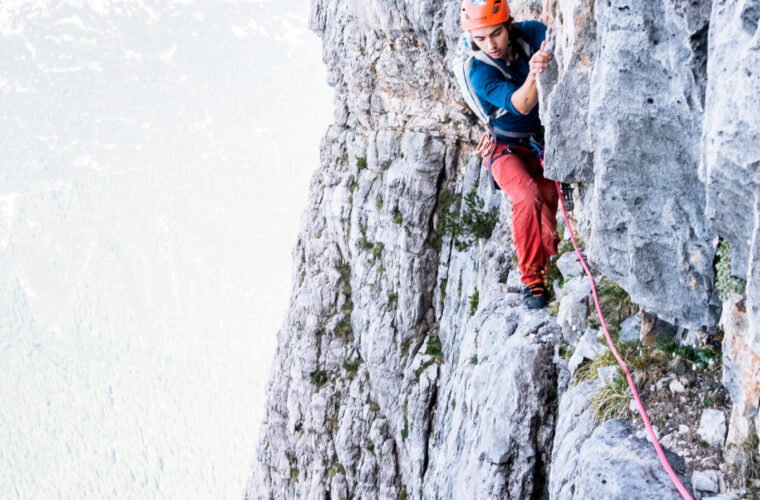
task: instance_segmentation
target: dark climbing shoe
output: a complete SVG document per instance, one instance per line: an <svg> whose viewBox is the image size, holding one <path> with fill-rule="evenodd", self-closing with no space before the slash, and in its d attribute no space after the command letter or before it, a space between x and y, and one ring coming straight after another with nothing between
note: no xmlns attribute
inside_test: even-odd
<svg viewBox="0 0 760 500"><path fill-rule="evenodd" d="M524 303L528 309L540 309L546 306L547 302L547 295L544 283L542 281L525 286L522 294Z"/></svg>

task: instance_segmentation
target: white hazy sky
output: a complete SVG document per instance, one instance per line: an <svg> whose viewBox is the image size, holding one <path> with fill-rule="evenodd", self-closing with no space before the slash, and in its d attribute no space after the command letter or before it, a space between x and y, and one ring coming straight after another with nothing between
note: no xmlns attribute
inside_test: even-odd
<svg viewBox="0 0 760 500"><path fill-rule="evenodd" d="M319 39L307 29L309 1L3 0L0 4L0 382L0 498L241 498L255 452L258 430L264 411L264 392L278 328L284 316L290 290L291 258L310 177L319 164L318 145L331 116L332 91L326 86Z"/></svg>

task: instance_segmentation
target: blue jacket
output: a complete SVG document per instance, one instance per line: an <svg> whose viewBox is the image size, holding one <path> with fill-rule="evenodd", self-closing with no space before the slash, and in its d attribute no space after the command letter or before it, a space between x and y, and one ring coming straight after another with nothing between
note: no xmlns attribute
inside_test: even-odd
<svg viewBox="0 0 760 500"><path fill-rule="evenodd" d="M518 132L528 132L535 131L541 128L538 103L527 115L522 115L513 106L511 100L512 95L525 81L529 73L528 60L521 54L516 60L509 63L497 61L515 80L508 80L495 68L475 59L470 69L470 79L473 89L487 113L491 114L499 108L509 112L492 122L500 129ZM540 48L541 44L544 41L547 27L542 23L537 21L527 21L513 24L513 28L519 29L521 38L536 50Z"/></svg>

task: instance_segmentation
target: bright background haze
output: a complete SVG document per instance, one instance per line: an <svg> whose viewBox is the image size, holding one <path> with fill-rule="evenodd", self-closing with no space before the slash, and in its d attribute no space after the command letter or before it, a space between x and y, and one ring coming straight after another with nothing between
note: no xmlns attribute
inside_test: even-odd
<svg viewBox="0 0 760 500"><path fill-rule="evenodd" d="M318 146L332 112L332 91L327 87L319 39L307 29L309 1L3 0L0 4L0 386L0 498L241 498L255 453L276 332L284 316L290 292L291 256L310 177L319 164Z"/></svg>

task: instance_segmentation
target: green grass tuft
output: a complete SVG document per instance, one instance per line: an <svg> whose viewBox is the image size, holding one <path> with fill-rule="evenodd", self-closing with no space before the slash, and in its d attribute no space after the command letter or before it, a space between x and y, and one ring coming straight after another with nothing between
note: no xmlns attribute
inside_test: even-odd
<svg viewBox="0 0 760 500"><path fill-rule="evenodd" d="M435 362L443 362L444 356L442 349L442 345L440 339L438 335L429 335L425 353L426 354L433 356Z"/></svg>
<svg viewBox="0 0 760 500"><path fill-rule="evenodd" d="M313 384L319 388L323 387L327 383L329 379L329 375L327 371L321 370L316 370L310 373L310 379Z"/></svg>
<svg viewBox="0 0 760 500"><path fill-rule="evenodd" d="M365 251L370 249L373 248L373 243L368 240L365 234L362 234L361 238L359 240L358 244L360 248L360 249L365 250Z"/></svg>
<svg viewBox="0 0 760 500"><path fill-rule="evenodd" d="M638 311L639 309L637 305L633 303L627 292L615 282L603 277L597 285L597 292L601 308L609 331L614 340L616 339L620 329L620 324ZM600 329L601 325L595 310L587 322L587 327L596 329Z"/></svg>
<svg viewBox="0 0 760 500"><path fill-rule="evenodd" d="M403 217L402 213L398 210L395 210L393 215L392 222L397 225L402 223L403 221Z"/></svg>
<svg viewBox="0 0 760 500"><path fill-rule="evenodd" d="M476 313L479 303L479 290L475 289L469 301L469 315L472 316Z"/></svg>
<svg viewBox="0 0 760 500"><path fill-rule="evenodd" d="M361 358L357 358L354 362L349 362L345 360L344 361L342 365L344 370L350 374L356 375L355 374L357 373L358 369L362 362Z"/></svg>
<svg viewBox="0 0 760 500"><path fill-rule="evenodd" d="M376 242L373 247L372 253L374 261L376 262L377 260L381 259L383 254L384 248L384 244L381 242Z"/></svg>
<svg viewBox="0 0 760 500"><path fill-rule="evenodd" d="M600 388L591 398L591 408L593 411L593 418L599 424L603 423L610 419L623 418L628 414L628 406L632 396L630 389L624 377L622 375L611 383Z"/></svg>

